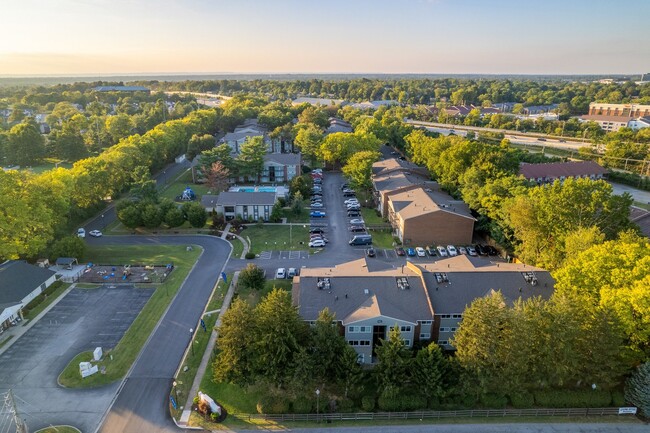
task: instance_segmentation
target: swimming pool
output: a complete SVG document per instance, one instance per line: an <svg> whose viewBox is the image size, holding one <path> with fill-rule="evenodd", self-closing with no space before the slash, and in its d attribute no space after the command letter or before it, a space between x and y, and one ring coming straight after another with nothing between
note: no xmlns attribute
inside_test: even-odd
<svg viewBox="0 0 650 433"><path fill-rule="evenodd" d="M257 191L262 192L274 192L274 194L277 190L276 187L259 187L258 186Z"/></svg>
<svg viewBox="0 0 650 433"><path fill-rule="evenodd" d="M276 193L278 189L275 187L235 187L230 189L230 191L237 192L271 192Z"/></svg>

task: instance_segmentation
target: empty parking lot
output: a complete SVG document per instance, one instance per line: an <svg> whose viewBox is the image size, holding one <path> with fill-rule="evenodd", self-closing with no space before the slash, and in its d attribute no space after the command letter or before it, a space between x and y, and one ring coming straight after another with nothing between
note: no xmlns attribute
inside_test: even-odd
<svg viewBox="0 0 650 433"><path fill-rule="evenodd" d="M137 289L130 286L118 286L113 288L104 287L95 289L74 289L58 302L46 315L0 356L0 391L12 388L17 398L18 409L27 420L30 429L50 422L55 423L63 411L67 413L66 420L77 419L76 425L84 431L84 427L96 426L116 391L118 384L93 390L68 390L57 386L57 376L71 359L80 352L100 346L105 350L115 346L152 294L154 289Z"/></svg>

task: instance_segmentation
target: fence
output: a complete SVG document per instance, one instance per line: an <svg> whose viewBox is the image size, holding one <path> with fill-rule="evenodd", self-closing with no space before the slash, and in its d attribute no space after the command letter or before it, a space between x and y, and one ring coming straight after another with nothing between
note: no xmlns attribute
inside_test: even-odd
<svg viewBox="0 0 650 433"><path fill-rule="evenodd" d="M383 421L388 420L430 419L467 418L478 417L482 418L491 417L576 417L617 415L618 416L627 416L631 414L620 414L618 406L607 408L569 408L509 409L466 410L446 411L385 412L369 413L334 413L312 414L280 414L276 415L256 414L232 414L243 421L262 420L279 422L294 421L317 421L321 422L340 421L371 420Z"/></svg>

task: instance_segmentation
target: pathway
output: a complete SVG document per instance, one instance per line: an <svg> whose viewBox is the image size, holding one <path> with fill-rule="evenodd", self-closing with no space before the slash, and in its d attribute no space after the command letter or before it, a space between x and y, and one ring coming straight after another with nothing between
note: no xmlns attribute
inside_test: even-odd
<svg viewBox="0 0 650 433"><path fill-rule="evenodd" d="M239 275L239 271L234 273L230 286L222 304L219 315L213 329L202 359L197 371L196 375L185 404L185 409L182 414L180 421L178 425L182 427L186 427L190 417L193 399L198 393L201 381L204 376L213 353L216 340L218 336L218 329L221 324L223 315L228 309L233 297L235 289L237 285Z"/></svg>

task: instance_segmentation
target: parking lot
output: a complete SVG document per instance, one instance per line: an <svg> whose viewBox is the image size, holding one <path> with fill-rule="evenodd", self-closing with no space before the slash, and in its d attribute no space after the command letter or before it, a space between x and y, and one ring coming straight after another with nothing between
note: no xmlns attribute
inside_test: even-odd
<svg viewBox="0 0 650 433"><path fill-rule="evenodd" d="M128 286L105 287L93 289L73 289L62 299L38 322L0 356L0 392L10 389L14 390L19 411L31 426L42 424L44 418L55 424L59 413L76 413L79 427L96 426L113 396L118 383L95 390L68 390L57 386L57 377L70 360L79 353L100 346L105 350L114 347L153 293L153 289L138 289ZM47 407L47 414L42 410Z"/></svg>

